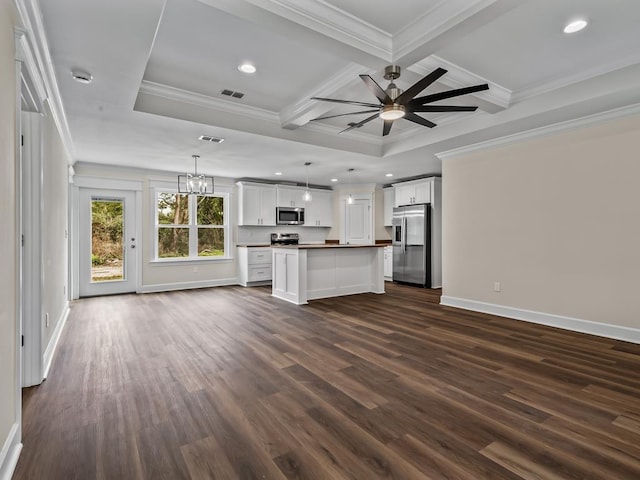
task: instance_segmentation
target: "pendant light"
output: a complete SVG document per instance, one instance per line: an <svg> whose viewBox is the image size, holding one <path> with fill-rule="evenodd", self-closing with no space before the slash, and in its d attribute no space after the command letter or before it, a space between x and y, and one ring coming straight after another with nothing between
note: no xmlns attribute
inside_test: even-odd
<svg viewBox="0 0 640 480"><path fill-rule="evenodd" d="M352 193L349 193L349 195L347 201L348 204L352 204L354 203L354 199ZM351 184L351 172L355 170L353 168L349 168L348 171L349 184Z"/></svg>
<svg viewBox="0 0 640 480"><path fill-rule="evenodd" d="M306 202L311 202L312 200L312 196L310 190L309 191L308 169L311 164L311 162L305 162L306 170L306 189L304 194L303 199Z"/></svg>
<svg viewBox="0 0 640 480"><path fill-rule="evenodd" d="M182 194L188 194L203 195L212 194L214 189L214 178L211 176L207 176L203 174L198 174L197 167L197 163L200 156L198 155L192 155L194 162L194 173L188 173L184 175L178 175L178 192Z"/></svg>

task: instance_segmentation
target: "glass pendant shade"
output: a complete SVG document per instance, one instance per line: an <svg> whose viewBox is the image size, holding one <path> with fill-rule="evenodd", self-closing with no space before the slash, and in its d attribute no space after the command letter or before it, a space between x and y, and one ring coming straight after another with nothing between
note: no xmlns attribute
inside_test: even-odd
<svg viewBox="0 0 640 480"><path fill-rule="evenodd" d="M306 189L303 196L303 200L306 202L311 202L312 200L312 195L309 189L308 170L309 165L311 165L311 162L305 162L306 170Z"/></svg>
<svg viewBox="0 0 640 480"><path fill-rule="evenodd" d="M306 202L310 202L312 200L312 196L311 192L307 189L304 194L303 196L303 200Z"/></svg>

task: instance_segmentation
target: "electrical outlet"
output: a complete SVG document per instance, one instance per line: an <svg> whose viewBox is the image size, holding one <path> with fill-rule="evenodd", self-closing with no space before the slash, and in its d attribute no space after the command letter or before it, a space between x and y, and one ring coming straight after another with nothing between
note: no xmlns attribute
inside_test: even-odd
<svg viewBox="0 0 640 480"><path fill-rule="evenodd" d="M499 282L494 282L494 291L496 292L500 292L501 290L501 283Z"/></svg>
<svg viewBox="0 0 640 480"><path fill-rule="evenodd" d="M45 313L45 323L47 328L48 328L50 323L49 320L49 314L47 313Z"/></svg>

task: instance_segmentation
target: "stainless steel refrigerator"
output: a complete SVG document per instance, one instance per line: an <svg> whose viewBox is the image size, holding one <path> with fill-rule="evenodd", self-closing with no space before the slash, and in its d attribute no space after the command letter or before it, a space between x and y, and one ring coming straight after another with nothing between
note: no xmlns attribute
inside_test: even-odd
<svg viewBox="0 0 640 480"><path fill-rule="evenodd" d="M393 218L392 222L393 230L393 281L397 282L413 284L427 288L431 288L431 208L429 204L417 204L393 208Z"/></svg>

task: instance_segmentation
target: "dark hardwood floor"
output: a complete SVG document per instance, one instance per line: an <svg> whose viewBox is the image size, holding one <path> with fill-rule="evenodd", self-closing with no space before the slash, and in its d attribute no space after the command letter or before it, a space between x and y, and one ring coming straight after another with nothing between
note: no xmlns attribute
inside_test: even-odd
<svg viewBox="0 0 640 480"><path fill-rule="evenodd" d="M181 292L94 298L75 301L48 379L41 386L24 390L23 450L14 479L306 479L327 480L350 479L640 479L640 346L437 305L440 292L387 284L387 295L370 294L314 301L302 308L270 297L268 288L225 287Z"/></svg>

